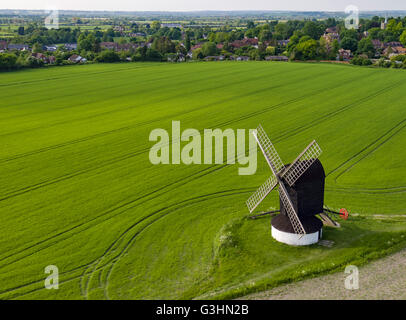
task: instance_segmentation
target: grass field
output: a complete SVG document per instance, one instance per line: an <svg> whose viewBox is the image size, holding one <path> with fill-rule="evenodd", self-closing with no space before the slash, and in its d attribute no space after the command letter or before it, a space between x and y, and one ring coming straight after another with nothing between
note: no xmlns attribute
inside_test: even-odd
<svg viewBox="0 0 406 320"><path fill-rule="evenodd" d="M102 64L29 70L0 74L0 299L129 299L232 298L303 278L340 270L348 263L361 264L404 247L406 243L405 195L406 189L406 129L406 75L405 71L322 64L248 62L157 64ZM336 243L332 249L316 245L306 248L288 247L271 240L269 219L248 220L245 201L270 174L263 157L258 153L258 172L252 176L238 176L238 165L151 165L148 153L153 144L148 138L151 130L158 128L170 129L172 120L180 120L182 129L228 128L243 129L256 128L260 122L270 136L285 163L292 161L312 139L316 139L324 152L321 159L326 171L326 204L332 208L345 207L358 215L343 223L342 229L326 229L324 237ZM60 290L44 290L45 267L49 265L59 266ZM259 210L278 206L276 191Z"/></svg>

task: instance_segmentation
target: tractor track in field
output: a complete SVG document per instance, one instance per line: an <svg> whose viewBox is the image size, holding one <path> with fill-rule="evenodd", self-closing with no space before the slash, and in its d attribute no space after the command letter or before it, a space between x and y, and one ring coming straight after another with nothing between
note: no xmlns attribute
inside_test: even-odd
<svg viewBox="0 0 406 320"><path fill-rule="evenodd" d="M2 163L30 156L64 147L102 137L119 132L131 129L131 128L143 126L154 122L164 120L162 119L154 119L156 120L147 121L133 125L120 128L77 139L32 151L6 158L0 159L0 163ZM60 182L75 176L90 172L90 171L99 169L104 166L101 165L90 170L81 170L80 173L73 173L43 182L21 189L7 193L0 200L3 201L18 195L55 183ZM298 98L266 108L266 110L258 112L255 115L261 114L296 102L315 94L316 93L310 93ZM137 156L150 150L147 146L145 149L116 158L116 160L112 159L105 165L107 166L129 158L133 156ZM230 123L240 121L241 116L235 120L230 121ZM321 92L323 90L318 90L317 93ZM186 113L195 111L194 109ZM198 108L195 110L199 110L202 108Z"/></svg>
<svg viewBox="0 0 406 320"><path fill-rule="evenodd" d="M61 285L68 282L79 279L79 284L81 292L84 293L85 299L88 295L90 282L93 275L96 271L101 271L107 267L112 266L108 273L108 277L110 276L114 266L129 249L137 236L148 227L169 214L189 206L216 198L225 197L252 192L251 188L246 189L235 189L227 190L191 198L168 206L154 212L138 221L125 230L119 237L115 239L111 245L106 250L103 255L87 264L65 272L61 272L60 275L67 274L84 269L82 273L73 277L60 282L58 283ZM118 241L123 240L128 233L139 224L165 211L165 213L147 224L134 234L119 253L115 257L108 261L105 265L98 267L100 261L110 253ZM42 283L45 280L41 279L24 284L17 287L11 288L0 292L0 296L8 294L36 284ZM15 294L10 298L13 299L44 289L43 287L39 288L36 288L20 294ZM88 279L83 279L86 274L86 271L93 267L93 269ZM106 286L108 283L108 278L106 280ZM84 284L86 288L82 288Z"/></svg>
<svg viewBox="0 0 406 320"><path fill-rule="evenodd" d="M335 177L335 183L343 175L350 170L356 165L384 145L399 133L406 127L406 118L391 128L382 135L358 152L353 156L336 168L330 172L327 176L337 171L342 168L343 168ZM361 157L353 163L347 167L344 166L350 162L350 161L355 159L359 156Z"/></svg>
<svg viewBox="0 0 406 320"><path fill-rule="evenodd" d="M6 193L0 198L0 202L47 186L67 180L80 175L86 174L92 171L98 170L104 167L112 165L130 158L138 156L149 151L150 147L145 148L116 158L113 158L99 165L64 175L56 178L43 181L39 183ZM103 136L119 132L133 128L147 125L157 121L161 121L163 119L157 119L155 120L148 121L130 126L124 127L90 136L74 140L64 143L40 149L8 158L0 159L0 163L18 159L34 155L56 149L97 138L103 137ZM310 95L306 95L295 99L266 108L266 110L260 112L263 113L281 107L285 106L308 97ZM168 142L172 144L172 141Z"/></svg>
<svg viewBox="0 0 406 320"><path fill-rule="evenodd" d="M75 144L77 143L84 142L119 132L125 131L134 128L136 128L164 120L168 118L174 117L187 114L207 108L214 106L219 103L231 101L239 97L243 97L247 96L247 93L239 95L224 99L208 104L204 106L200 106L192 109L185 112L178 112L174 114L165 116L157 119L153 119L146 121L123 127L99 133L85 137L76 139L46 147L31 151L0 159L0 163L8 162L14 160L41 153ZM250 95L254 95L262 91L270 89L268 87L260 90L255 90L248 95ZM314 95L312 93L307 96ZM280 86L274 88L276 89L280 87Z"/></svg>
<svg viewBox="0 0 406 320"><path fill-rule="evenodd" d="M6 120L13 119L21 117L28 115L37 114L47 113L50 111L45 111L41 112L34 112L16 116L11 117L7 118L1 118L2 120ZM163 76L165 77L152 78L142 82L143 84L147 82L152 82L158 80L172 79L171 78L171 76ZM44 100L42 99L36 99L32 100L29 100L19 105L25 105L25 104L29 105L33 103L34 102L40 102ZM70 106L68 107L57 108L50 110L53 111L53 110L57 111L65 109L72 107ZM213 78L209 76L208 77L204 77L197 79L200 80L205 80ZM232 75L236 72L235 69L231 72L226 73L226 75ZM95 90L90 90L84 92L87 93L97 91L97 89ZM183 72L180 76L189 74L189 72ZM65 95L64 97L76 96L75 95L77 94L74 94L70 95ZM42 90L38 91L34 93L40 93L44 91ZM165 70L164 72L160 72L159 74L166 74ZM153 91L153 92L158 91L160 90L158 89L154 90ZM143 69L141 68L136 68L139 69Z"/></svg>
<svg viewBox="0 0 406 320"><path fill-rule="evenodd" d="M44 279L40 279L42 280L37 280L33 281L20 285L19 286L7 289L0 292L0 299L2 299L1 295L2 296L6 295L19 290L29 287L33 285L37 285L41 283L44 283ZM65 275L73 273L79 271L83 268L85 268L89 265L86 264L64 272L60 272L59 275ZM35 292L44 289L44 287L40 287L42 288L36 288L18 295L16 295L12 297L6 299L11 299L23 296L27 294ZM61 282L59 282L59 284L66 283L73 280L77 279L79 276L75 276L71 278L69 278Z"/></svg>
<svg viewBox="0 0 406 320"><path fill-rule="evenodd" d="M382 89L377 91L373 94L365 97L363 97L352 103L345 105L341 107L337 110L332 111L320 117L319 117L305 125L298 127L293 130L289 130L285 133L275 137L275 141L278 142L296 135L318 124L322 121L332 120L331 119L339 114L352 108L362 103L366 102L391 90L405 84L404 80L401 80L390 85Z"/></svg>
<svg viewBox="0 0 406 320"><path fill-rule="evenodd" d="M34 112L26 114L5 118L0 118L0 120L5 120L16 119L34 114L36 115L44 113L50 113L45 111L43 112ZM155 81L160 80L170 79L170 76L164 76L166 77L153 78L142 82L143 86L146 83ZM26 104L28 105L34 102L39 102L43 101L43 98L38 98L40 99L31 100L27 102L19 104L20 106ZM69 107L63 106L65 107L51 109L51 111L60 111L66 109L73 108L76 106L67 106ZM81 93L85 94L99 91L100 88L96 89L88 90ZM158 103L164 101L168 99L168 97L164 98L160 98L151 102ZM179 97L183 96L183 94L176 94L169 97L171 99L175 99ZM123 84L115 86L111 86L106 89L123 88ZM72 94L64 95L63 98L77 96L77 92ZM22 131L11 132L6 134L0 135L0 137L17 133L19 133ZM199 80L208 80L212 78L211 76L199 78ZM234 74L236 70L222 75L229 76ZM158 92L163 89L157 88L153 90L152 89L151 93ZM199 89L192 92L203 92L203 89ZM235 83L230 84L224 85L219 87L226 87ZM77 106L77 108L81 108L84 106L82 105ZM123 108L119 110L127 110L129 108ZM85 118L78 118L77 120L87 119ZM37 127L33 129L44 128L42 127ZM122 94L116 96L121 98ZM118 110L113 110L113 112L117 112ZM211 88L214 89L218 87L218 86ZM56 98L52 100L60 100ZM148 104L142 105L147 106ZM69 120L65 122L70 122Z"/></svg>
<svg viewBox="0 0 406 320"><path fill-rule="evenodd" d="M246 81L238 81L233 83L227 82L229 83L224 85L218 86L219 85L208 88L195 90L191 92L198 93L203 92L208 90L215 89L223 87L227 87L236 84L243 83ZM26 114L20 115L15 116L7 118L0 118L0 120L7 120L14 119L27 116L28 115L36 114L49 113L49 111L45 111L43 112L34 112ZM161 98L153 101L154 103L158 103L170 99L175 99L184 96L184 94L176 94L165 98ZM149 79L141 83L144 84L149 82L153 82L157 80L161 80L170 79L170 76L164 76L164 77ZM221 78L217 77L216 80L220 79L224 76L225 77L233 75L239 71L234 70L231 72L221 74ZM35 99L18 105L31 104L34 102L40 102L44 99ZM75 107L73 106L67 106L69 107L64 107L52 109L51 111L58 111ZM211 79L213 76L208 76L199 78L198 81L207 80ZM248 79L248 80L252 80L261 79L263 76L256 76ZM100 88L98 89L90 90L83 92L86 93L97 92ZM153 90L152 89L151 93L158 92L163 89L157 88ZM116 88L122 88L122 84L118 86L110 87L107 89ZM64 97L77 96L76 92L75 94L64 95ZM273 78L277 78L277 75L272 75L271 79ZM188 71L180 75L188 75ZM288 71L287 74L295 72L293 71ZM78 108L83 106L79 105ZM79 121L82 118L78 118ZM301 70L305 68L301 68Z"/></svg>
<svg viewBox="0 0 406 320"><path fill-rule="evenodd" d="M67 229L52 236L42 240L16 252L0 258L0 270L5 267L10 265L24 258L26 258L61 241L60 236L67 236L63 240L78 234L90 228L122 214L136 206L161 196L170 191L177 188L179 184L183 185L196 180L221 169L227 165L218 166L218 165L211 167L202 169L188 176L182 178L176 181L161 187L151 192L131 200L111 207L98 216L93 218L86 222L78 224L73 227ZM34 252L22 257L18 257L13 261L3 264L2 262L26 251L35 248L39 245L44 244L49 241L53 241L53 242L40 249L38 249ZM84 229L72 234L70 232L82 227ZM122 210L117 213L115 212L118 210ZM112 214L112 215L106 218L106 216ZM145 198L149 198L146 201ZM139 201L144 200L144 202ZM93 224L89 226L92 222Z"/></svg>
<svg viewBox="0 0 406 320"><path fill-rule="evenodd" d="M329 89L323 88L319 90L317 90L309 94L306 94L296 98L271 106L265 108L239 117L235 119L232 119L228 121L217 124L216 126L224 126L241 121L249 119L256 116L264 114L275 109L277 109L305 99L311 96L316 95L320 93L339 88L339 87L344 86L344 82L341 83L334 86L334 88ZM357 77L351 80L356 81L360 79L365 79L365 77ZM371 77L375 76L371 74ZM299 129L296 130L300 130L300 127Z"/></svg>
<svg viewBox="0 0 406 320"><path fill-rule="evenodd" d="M76 72L74 75L70 75L62 77L58 77L46 78L29 81L22 81L4 84L0 83L0 87L19 86L33 83L36 84L39 82L43 82L53 80L64 80L69 79L76 78L78 74ZM154 65L149 65L151 66L141 66L143 67L138 66L131 68L126 67L128 68L117 69L105 71L101 71L85 73L81 73L81 76L85 75L86 76L99 74L118 73L116 72L129 71L138 70L147 68L158 67Z"/></svg>
<svg viewBox="0 0 406 320"><path fill-rule="evenodd" d="M96 271L100 271L110 266L105 279L105 294L108 299L107 289L108 285L108 280L110 277L115 266L123 256L130 249L136 238L138 236L146 229L153 224L170 214L198 203L214 199L252 192L252 188L243 188L241 189L233 189L195 197L175 203L151 213L149 216L142 219L133 224L124 231L114 242L100 259L100 260L96 265L89 277L88 281L86 283L89 285L93 276ZM147 219L155 217L156 215L160 215L155 219L149 222L140 229L136 231L126 243L121 251L116 255L111 258L103 265L100 268L99 265L102 261L110 252L114 253L113 247L118 241L123 240L136 227L141 223L147 220ZM84 291L88 294L89 288Z"/></svg>
<svg viewBox="0 0 406 320"><path fill-rule="evenodd" d="M94 171L130 158L135 157L149 151L150 147L144 149L115 158L113 158L97 166L91 166L91 168L85 169L72 173L48 180L17 190L5 194L0 198L0 202L28 192L73 178L74 177ZM108 134L110 134L135 127L143 126L163 119L159 119L121 128L105 132L79 139L53 146L54 147L40 149L36 152L26 153L19 156L11 157L13 158L0 159L0 163L6 161L13 160L58 148L90 140L91 139L102 137ZM244 117L246 119L290 104L302 100L310 95L304 95L304 96L293 99L286 102L275 105L256 112ZM372 97L367 97L361 99L354 103L343 107L337 112L330 113L316 120L311 122L311 124L306 126L306 129L318 124L321 119L332 117L340 113L361 102L364 102ZM228 124L244 120L240 117L236 119L228 121ZM277 138L277 141L284 140L286 135L283 134ZM296 134L300 131L305 130L301 127L295 130ZM320 90L315 93L323 92L326 90ZM383 92L378 92L375 96ZM223 122L220 126L225 124Z"/></svg>
<svg viewBox="0 0 406 320"><path fill-rule="evenodd" d="M146 151L150 149L148 148L149 149L145 149L138 152L137 155ZM59 183L61 181L61 177L60 177L56 180L58 180ZM83 139L77 139L81 141L86 138L81 138ZM136 154L131 154L131 156L133 156ZM42 153L45 150L41 150ZM129 157L129 155L126 155L126 157ZM79 173L82 174L86 172L84 172ZM40 186L36 186L37 189ZM63 145L67 145L65 144L67 143L63 144ZM111 164L113 163L110 163L107 165ZM118 160L120 161L123 159ZM49 181L48 185L50 183ZM60 146L59 144L58 147ZM77 175L76 173L75 176ZM1 259L0 261L2 261Z"/></svg>
<svg viewBox="0 0 406 320"><path fill-rule="evenodd" d="M132 244L133 237L132 239L131 237L130 241L129 241L124 249L124 250L121 254L117 259L119 259L121 256L122 258L122 256L126 251L126 249L130 247ZM116 260L114 260L108 263L112 263L113 265L107 274L107 280L109 278L113 269L116 262ZM90 266L87 265L86 267L88 268ZM3 292L0 292L0 294L3 294ZM4 260L5 259L1 259L0 261ZM145 228L149 226L148 224ZM177 210L179 209L175 209L175 211ZM310 94L312 95L315 93ZM151 199L146 200L148 201ZM94 218L96 219L99 217ZM97 267L96 270L94 271L97 271ZM96 261L92 262L95 263L95 262ZM136 234L135 237L137 236ZM104 265L103 268L105 267ZM252 116L254 116L253 114ZM237 119L236 121L238 121ZM153 221L152 223L154 223ZM148 149L149 151L149 148ZM100 276L101 278L101 275Z"/></svg>
<svg viewBox="0 0 406 320"><path fill-rule="evenodd" d="M326 189L327 190L341 192L347 192L347 193L355 191L357 192L364 193L378 194L381 193L399 193L406 192L406 186L393 187L373 188L359 188L355 186L353 187L331 187L327 186Z"/></svg>
<svg viewBox="0 0 406 320"><path fill-rule="evenodd" d="M165 116L157 119L153 119L139 123L112 130L89 136L86 141L94 138L98 138L98 135L103 134L103 135L130 129L160 121L173 117L190 113L215 106L217 104L231 101L236 98L250 96L266 90L275 90L283 87L289 85L288 83L285 84L268 87L239 95L224 99L191 109L185 112L178 112L169 116ZM123 108L112 110L83 117L72 120L61 121L47 126L40 126L33 128L27 131L32 131L39 130L77 121L93 119L98 117L133 109L135 108L147 106L150 102L147 103L140 106L130 106ZM223 85L216 85L209 89L206 88L193 91L195 94L209 90L228 87L237 84L245 83L247 80L234 82ZM0 159L0 163L6 161L13 160L17 157L24 157L26 153L14 156L8 158ZM8 136L25 132L28 130L20 130L0 135L0 137ZM168 97L153 101L154 104L168 100ZM182 94L175 94L177 95L170 96L169 99L175 99L184 95ZM260 76L249 79L253 80L261 79L264 77ZM47 147L46 148L38 149L38 151L43 150L47 151ZM298 80L305 80L311 77L306 77ZM36 151L35 150L27 153L29 154ZM75 140L70 141L75 143ZM207 77L209 80L211 77Z"/></svg>

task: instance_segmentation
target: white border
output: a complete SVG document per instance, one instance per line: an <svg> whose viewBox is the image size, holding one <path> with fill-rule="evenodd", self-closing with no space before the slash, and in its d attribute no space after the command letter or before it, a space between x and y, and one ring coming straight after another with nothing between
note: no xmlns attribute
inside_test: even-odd
<svg viewBox="0 0 406 320"><path fill-rule="evenodd" d="M295 246L304 246L311 245L317 243L318 243L321 238L321 235L319 238L319 232L322 236L322 228L320 231L310 234L301 235L297 234L284 232L279 230L272 226L272 234L273 238L279 242Z"/></svg>

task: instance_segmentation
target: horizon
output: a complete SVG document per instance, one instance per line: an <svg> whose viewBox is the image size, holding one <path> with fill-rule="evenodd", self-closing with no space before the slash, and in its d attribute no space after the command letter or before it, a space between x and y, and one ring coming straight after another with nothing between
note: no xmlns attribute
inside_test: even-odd
<svg viewBox="0 0 406 320"><path fill-rule="evenodd" d="M304 3L300 0L286 0L281 4L274 1L260 0L251 0L248 4L241 0L224 0L221 3L215 0L197 1L192 3L186 0L176 0L169 2L162 0L137 0L137 4L130 0L119 0L112 3L105 0L83 2L79 0L72 0L68 3L58 0L57 1L39 0L34 3L27 0L2 0L2 10L27 10L32 11L36 10L57 9L61 11L92 11L115 12L194 12L215 11L219 12L258 11L264 12L268 11L305 12L344 12L346 7L350 5L357 6L361 12L376 11L401 11L406 10L406 3L402 0L388 0L383 3L377 0L352 0L347 3L340 3L330 0L314 0L309 3Z"/></svg>
<svg viewBox="0 0 406 320"><path fill-rule="evenodd" d="M225 10L206 9L194 10L122 10L100 9L57 9L58 11L89 12L117 12L140 13L188 13L211 12L294 12L298 13L303 12L315 12L320 13L324 12L331 13L344 13L344 10L297 10L289 9L283 10L273 9L251 9L243 10L245 9ZM374 9L360 10L360 12L405 12L406 8L404 9ZM1 11L37 11L39 12L50 9L49 8L41 9L34 9L30 8L26 9L17 8L0 8Z"/></svg>

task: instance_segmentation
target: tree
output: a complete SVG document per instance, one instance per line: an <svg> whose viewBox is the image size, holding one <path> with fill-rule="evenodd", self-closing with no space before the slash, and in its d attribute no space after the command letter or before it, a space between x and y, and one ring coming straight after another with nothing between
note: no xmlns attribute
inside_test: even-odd
<svg viewBox="0 0 406 320"><path fill-rule="evenodd" d="M358 44L358 51L357 49L358 54L364 54L368 55L369 58L373 57L375 53L375 49L371 40L372 39L366 38L364 38L360 40Z"/></svg>
<svg viewBox="0 0 406 320"><path fill-rule="evenodd" d="M24 27L20 26L18 29L18 35L24 35L25 31L24 32Z"/></svg>
<svg viewBox="0 0 406 320"><path fill-rule="evenodd" d="M109 63L121 61L119 56L115 51L111 50L106 50L102 52L96 57L96 61L101 62L107 62Z"/></svg>
<svg viewBox="0 0 406 320"><path fill-rule="evenodd" d="M17 56L13 54L4 53L0 53L0 70L9 70L16 67Z"/></svg>
<svg viewBox="0 0 406 320"><path fill-rule="evenodd" d="M161 28L161 22L159 21L154 21L151 26L151 27L155 33L156 32Z"/></svg>
<svg viewBox="0 0 406 320"><path fill-rule="evenodd" d="M308 60L313 60L318 58L319 43L315 40L311 39L306 41L301 42L296 46L295 53L295 59Z"/></svg>
<svg viewBox="0 0 406 320"><path fill-rule="evenodd" d="M202 50L203 49L199 48L193 51L193 55L192 56L194 60L200 60L204 58L204 56L202 52Z"/></svg>
<svg viewBox="0 0 406 320"><path fill-rule="evenodd" d="M188 53L191 49L191 41L189 32L186 32L185 41L185 47Z"/></svg>
<svg viewBox="0 0 406 320"><path fill-rule="evenodd" d="M169 53L175 53L175 46L173 42L168 38L164 36L165 37L158 37L153 41L152 48L153 49L157 51L162 55Z"/></svg>
<svg viewBox="0 0 406 320"><path fill-rule="evenodd" d="M93 33L91 33L87 35L83 33L79 36L78 41L78 50L81 51L83 50L88 51L92 51L95 47L96 42L96 38Z"/></svg>
<svg viewBox="0 0 406 320"><path fill-rule="evenodd" d="M324 32L324 30L323 26L316 22L311 21L307 21L302 30L303 34L308 36L315 40L318 40Z"/></svg>
<svg viewBox="0 0 406 320"><path fill-rule="evenodd" d="M341 46L342 48L347 50L356 51L358 47L358 42L354 38L346 37L344 38L343 38L341 42Z"/></svg>
<svg viewBox="0 0 406 320"><path fill-rule="evenodd" d="M247 29L251 29L256 27L255 26L254 22L250 20L250 21L247 22Z"/></svg>
<svg viewBox="0 0 406 320"><path fill-rule="evenodd" d="M206 42L202 47L202 54L205 56L212 56L216 54L217 52L217 48L215 43L211 42Z"/></svg>
<svg viewBox="0 0 406 320"><path fill-rule="evenodd" d="M33 53L38 53L42 52L43 46L39 43L38 42L34 44L32 50Z"/></svg>
<svg viewBox="0 0 406 320"><path fill-rule="evenodd" d="M267 30L265 29L261 31L259 35L259 41L264 42L264 41L268 41L272 39L272 32L269 30Z"/></svg>
<svg viewBox="0 0 406 320"><path fill-rule="evenodd" d="M406 30L404 31L403 32L400 37L400 42L404 45L406 46Z"/></svg>
<svg viewBox="0 0 406 320"><path fill-rule="evenodd" d="M340 34L340 36L342 39L347 38L351 38L355 40L356 42L359 38L359 36L357 30L353 29L343 29L343 30Z"/></svg>
<svg viewBox="0 0 406 320"><path fill-rule="evenodd" d="M275 55L276 52L275 47L269 46L266 48L266 53L267 55L271 55L271 56Z"/></svg>
<svg viewBox="0 0 406 320"><path fill-rule="evenodd" d="M162 61L162 57L161 53L156 50L149 48L151 49L147 49L146 56L146 60L149 61Z"/></svg>
<svg viewBox="0 0 406 320"><path fill-rule="evenodd" d="M287 23L278 23L275 27L275 38L279 39L277 40L281 40L288 39L293 33L293 31Z"/></svg>

